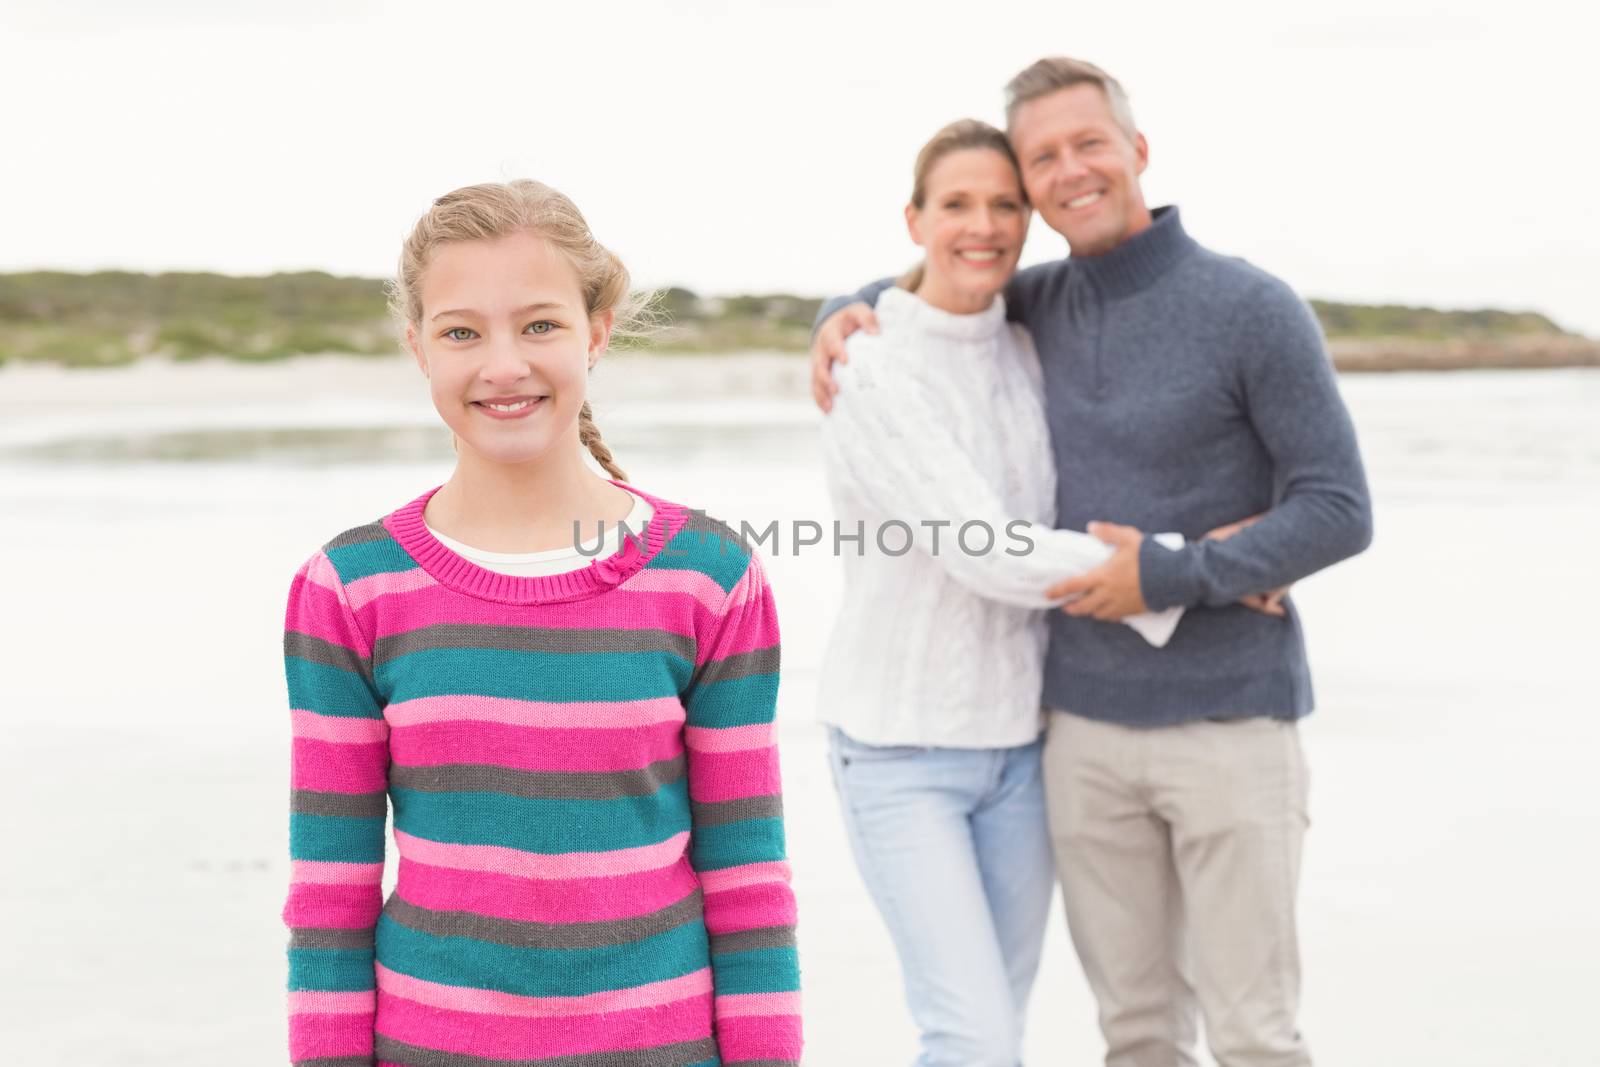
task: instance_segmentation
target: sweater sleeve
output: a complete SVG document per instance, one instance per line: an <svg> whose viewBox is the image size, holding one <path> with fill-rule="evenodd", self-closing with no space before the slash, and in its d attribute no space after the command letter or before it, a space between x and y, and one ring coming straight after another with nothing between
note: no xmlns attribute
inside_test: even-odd
<svg viewBox="0 0 1600 1067"><path fill-rule="evenodd" d="M381 905L387 800L388 730L371 671L371 646L361 632L331 560L321 550L295 573L288 597L284 638L285 668L292 725L290 842L291 876L282 918L289 929L288 966L289 1053L292 1063L372 1063L376 1001L374 936Z"/></svg>
<svg viewBox="0 0 1600 1067"><path fill-rule="evenodd" d="M955 580L979 596L1020 607L1042 609L1064 605L1068 598L1046 598L1047 587L1098 566L1113 554L1110 546L1086 533L1038 526L1009 514L997 491L975 465L951 428L965 416L929 387L922 374L908 371L876 349L881 340L865 341L861 357L835 368L841 391L823 425L823 451L829 480L848 486L889 522L905 523L916 549L927 554ZM1165 646L1178 622L1182 611L1138 614L1122 620L1154 646ZM972 539L981 548L994 535L988 551L967 552L961 544L961 530L976 522ZM896 527L884 534L885 542L897 546L907 537Z"/></svg>
<svg viewBox="0 0 1600 1067"><path fill-rule="evenodd" d="M753 551L701 642L696 670L685 695L688 780L692 819L691 860L703 888L705 922L710 938L717 1043L723 1064L759 1063L767 1067L799 1063L802 1045L798 959L795 941L796 906L786 859L778 752L773 734L779 676L779 629L773 598L758 554Z"/></svg>
<svg viewBox="0 0 1600 1067"><path fill-rule="evenodd" d="M1149 606L1226 606L1243 596L1287 585L1366 549L1372 538L1371 502L1352 421L1338 391L1335 373L1312 311L1281 280L1267 278L1244 298L1226 335L1226 344L1239 354L1238 386L1251 426L1271 458L1274 485L1272 508L1257 522L1224 541L1193 541L1174 551L1146 541L1140 556L1141 587Z"/></svg>
<svg viewBox="0 0 1600 1067"><path fill-rule="evenodd" d="M895 284L893 278L883 278L868 284L853 294L831 298L823 303L814 321L812 331L812 336L831 315L852 303L863 302L876 307L878 295Z"/></svg>

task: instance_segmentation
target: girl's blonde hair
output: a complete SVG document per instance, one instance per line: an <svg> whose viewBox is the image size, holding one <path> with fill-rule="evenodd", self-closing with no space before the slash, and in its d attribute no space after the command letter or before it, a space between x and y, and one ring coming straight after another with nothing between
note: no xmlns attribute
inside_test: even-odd
<svg viewBox="0 0 1600 1067"><path fill-rule="evenodd" d="M1027 199L1015 153L1005 133L989 124L976 119L962 119L951 123L940 129L919 151L914 166L911 205L920 210L925 206L928 180L934 166L944 157L958 151L973 149L989 149L997 152L1009 161L1018 176L1018 183L1025 205ZM913 292L920 286L925 270L925 264L918 264L895 281L898 286Z"/></svg>
<svg viewBox="0 0 1600 1067"><path fill-rule="evenodd" d="M569 198L545 184L526 178L503 183L483 183L459 188L436 199L404 241L395 278L388 285L389 308L404 339L406 325L420 326L423 314L421 282L432 255L440 245L453 242L496 239L527 231L544 239L566 256L576 271L589 317L614 311L613 338L621 340L648 337L653 327L654 293L632 293L629 273L618 257L596 241L580 211ZM579 440L611 478L626 481L594 422L589 402L585 400L579 415Z"/></svg>

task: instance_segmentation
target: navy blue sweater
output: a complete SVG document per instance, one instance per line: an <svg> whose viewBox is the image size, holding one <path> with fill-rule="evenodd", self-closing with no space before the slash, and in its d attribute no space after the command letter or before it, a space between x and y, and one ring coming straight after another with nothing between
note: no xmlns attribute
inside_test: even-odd
<svg viewBox="0 0 1600 1067"><path fill-rule="evenodd" d="M1184 534L1191 542L1176 553L1145 539L1140 558L1142 593L1152 610L1180 604L1189 609L1167 648L1153 648L1126 627L1051 611L1043 702L1080 715L1140 727L1168 725L1201 718L1299 717L1312 710L1313 696L1300 620L1291 598L1287 619L1271 618L1238 605L1238 597L1290 583L1364 550L1372 536L1370 499L1353 427L1339 393L1319 326L1306 304L1282 281L1243 261L1204 249L1184 231L1176 206L1156 209L1153 225L1104 255L1068 258L1021 271L1005 291L1010 316L1028 325L1039 351L1045 376L1047 414L1058 471L1057 527L1081 530L1094 519ZM1270 509L1268 517L1224 543L1197 540L1214 527ZM887 280L824 306L819 321L851 300L875 301Z"/></svg>

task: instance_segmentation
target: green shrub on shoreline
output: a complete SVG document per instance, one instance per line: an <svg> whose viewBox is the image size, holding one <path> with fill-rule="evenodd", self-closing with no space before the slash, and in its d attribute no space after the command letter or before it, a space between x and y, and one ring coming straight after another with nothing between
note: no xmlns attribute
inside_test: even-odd
<svg viewBox="0 0 1600 1067"><path fill-rule="evenodd" d="M149 274L121 271L82 273L41 271L0 274L0 363L44 363L83 367L120 365L152 356L182 361L211 357L260 362L319 353L388 356L400 351L380 279L336 276L317 271L242 277L199 272ZM1448 311L1392 305L1370 306L1311 301L1335 351L1359 350L1368 364L1374 351L1406 353L1397 365L1563 365L1600 363L1600 345L1566 332L1542 314L1496 310ZM752 351L805 352L820 299L777 294L706 297L675 286L657 293L665 328L636 350L659 355ZM1387 369L1382 356L1360 369Z"/></svg>

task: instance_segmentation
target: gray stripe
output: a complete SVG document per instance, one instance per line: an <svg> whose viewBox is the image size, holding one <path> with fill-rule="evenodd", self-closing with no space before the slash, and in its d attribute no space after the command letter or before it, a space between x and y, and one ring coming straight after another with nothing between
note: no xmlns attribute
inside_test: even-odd
<svg viewBox="0 0 1600 1067"><path fill-rule="evenodd" d="M551 628L443 623L378 639L374 651L374 662L385 662L407 654L429 649L464 648L528 652L577 653L598 652L670 652L692 662L695 655L695 643L692 637L657 629Z"/></svg>
<svg viewBox="0 0 1600 1067"><path fill-rule="evenodd" d="M715 534L735 543L739 543L739 534L728 523L703 513L690 512L680 530L682 532Z"/></svg>
<svg viewBox="0 0 1600 1067"><path fill-rule="evenodd" d="M692 684L703 684L730 680L755 675L777 673L779 669L780 651L778 645L735 654L707 662L702 668Z"/></svg>
<svg viewBox="0 0 1600 1067"><path fill-rule="evenodd" d="M653 795L663 787L683 779L686 769L685 755L681 752L674 757L654 763L642 769L608 772L577 772L525 771L484 764L450 764L435 766L413 766L392 764L389 769L389 783L394 786L428 792L492 792L532 799L599 800Z"/></svg>
<svg viewBox="0 0 1600 1067"><path fill-rule="evenodd" d="M291 656L332 667L366 678L367 670L365 660L355 651L311 635L292 631L285 631L283 645L285 654Z"/></svg>
<svg viewBox="0 0 1600 1067"><path fill-rule="evenodd" d="M354 794L308 790L291 790L291 813L356 818L384 818L387 813L387 791Z"/></svg>
<svg viewBox="0 0 1600 1067"><path fill-rule="evenodd" d="M782 814L782 800L780 795L767 795L713 803L691 802L691 815L694 825L704 827L722 825L745 820L781 818Z"/></svg>
<svg viewBox="0 0 1600 1067"><path fill-rule="evenodd" d="M432 910L414 905L393 894L385 904L382 912L400 925L438 937L461 937L518 948L539 949L593 949L633 943L664 933L700 919L703 913L703 896L697 888L690 895L667 907L646 915L614 920L568 923L550 923L505 919L463 911Z"/></svg>
<svg viewBox="0 0 1600 1067"><path fill-rule="evenodd" d="M294 1061L293 1067L372 1067L373 1058L369 1056L337 1056L333 1057L322 1057L304 1060Z"/></svg>
<svg viewBox="0 0 1600 1067"><path fill-rule="evenodd" d="M408 1067L685 1067L718 1057L718 1048L713 1038L649 1048L526 1059L489 1058L424 1048L395 1040L380 1032L374 1038L376 1058Z"/></svg>
<svg viewBox="0 0 1600 1067"><path fill-rule="evenodd" d="M391 538L390 533L380 520L345 531L338 535L324 545L324 551Z"/></svg>
<svg viewBox="0 0 1600 1067"><path fill-rule="evenodd" d="M375 934L373 929L307 928L296 928L291 931L290 948L369 949L375 946Z"/></svg>
<svg viewBox="0 0 1600 1067"><path fill-rule="evenodd" d="M710 951L714 955L769 948L795 947L796 942L794 926L778 926L754 929L713 936L710 940Z"/></svg>

